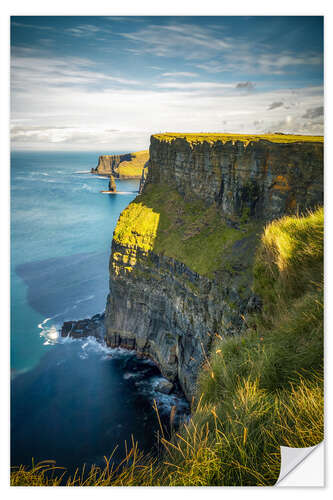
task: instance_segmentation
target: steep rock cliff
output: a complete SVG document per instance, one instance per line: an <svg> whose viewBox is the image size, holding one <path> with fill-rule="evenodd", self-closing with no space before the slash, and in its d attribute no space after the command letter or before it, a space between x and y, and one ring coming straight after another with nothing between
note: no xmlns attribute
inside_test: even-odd
<svg viewBox="0 0 333 500"><path fill-rule="evenodd" d="M130 161L131 157L130 153L122 155L105 155L99 156L98 163L97 167L91 170L92 173L96 173L102 175L114 175L115 171L120 163L120 162L125 161Z"/></svg>
<svg viewBox="0 0 333 500"><path fill-rule="evenodd" d="M323 191L323 143L320 137L310 138L284 135L268 136L263 139L258 136L245 136L245 140L239 140L237 136L213 137L210 143L203 134L183 139L176 134L151 136L149 182L156 183L163 182L172 183L180 193L188 199L195 196L210 204L216 203L222 213L228 216L241 216L245 211L251 216L269 221L286 213L295 213L322 203Z"/></svg>
<svg viewBox="0 0 333 500"><path fill-rule="evenodd" d="M320 137L313 140L293 140L289 137L267 139L237 140L233 137L208 139L164 135L152 136L147 176L141 193L121 215L114 233L110 263L110 290L105 314L106 340L109 345L136 349L140 353L153 358L159 365L163 374L171 380L178 379L189 400L195 392L195 382L199 368L204 363L215 334L222 337L240 332L245 325L248 312L260 307L260 298L255 296L251 290L253 257L265 221L276 218L286 213L309 208L322 203L322 175L323 145Z"/></svg>

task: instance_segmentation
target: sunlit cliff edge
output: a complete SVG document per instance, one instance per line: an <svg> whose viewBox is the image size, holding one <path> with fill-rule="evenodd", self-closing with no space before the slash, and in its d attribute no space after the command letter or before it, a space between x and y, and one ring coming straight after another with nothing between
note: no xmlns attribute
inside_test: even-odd
<svg viewBox="0 0 333 500"><path fill-rule="evenodd" d="M149 152L145 150L136 152L119 155L103 155L99 157L97 166L91 170L91 173L102 175L112 175L116 178L127 179L141 178L144 167L149 157Z"/></svg>

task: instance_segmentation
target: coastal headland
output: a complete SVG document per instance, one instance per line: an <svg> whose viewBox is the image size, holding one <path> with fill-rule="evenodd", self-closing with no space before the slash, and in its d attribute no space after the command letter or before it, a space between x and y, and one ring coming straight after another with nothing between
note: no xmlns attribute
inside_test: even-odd
<svg viewBox="0 0 333 500"><path fill-rule="evenodd" d="M149 156L149 151L147 150L119 155L103 155L99 157L97 166L91 169L91 173L101 175L111 175L115 178L122 179L130 179L141 178L146 163L147 163Z"/></svg>
<svg viewBox="0 0 333 500"><path fill-rule="evenodd" d="M146 170L139 194L121 214L113 235L109 268L110 288L104 316L93 319L101 332L102 320L104 340L108 346L130 349L155 361L164 376L173 384L178 383L192 406L192 419L170 443L163 439L169 463L163 465L149 464L151 475L137 472L135 484L184 485L255 485L274 484L279 474L279 445L295 447L314 446L323 438L323 137L289 135L189 134L165 133L152 136ZM72 330L78 336L79 325L71 323L62 331L65 336ZM85 334L92 334L92 325L85 319ZM117 484L117 478L110 478L110 484Z"/></svg>

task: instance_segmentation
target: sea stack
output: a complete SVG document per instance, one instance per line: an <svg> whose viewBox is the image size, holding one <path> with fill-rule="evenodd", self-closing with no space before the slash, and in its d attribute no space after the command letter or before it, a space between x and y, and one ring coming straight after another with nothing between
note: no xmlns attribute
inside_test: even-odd
<svg viewBox="0 0 333 500"><path fill-rule="evenodd" d="M109 191L112 192L116 192L116 185L113 175L110 175L109 186Z"/></svg>

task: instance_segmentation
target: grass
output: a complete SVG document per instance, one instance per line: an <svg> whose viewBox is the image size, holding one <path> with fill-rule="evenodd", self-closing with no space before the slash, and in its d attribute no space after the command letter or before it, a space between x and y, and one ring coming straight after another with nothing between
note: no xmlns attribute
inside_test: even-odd
<svg viewBox="0 0 333 500"><path fill-rule="evenodd" d="M234 259L235 255L234 244L238 241L254 234L259 229L259 224L254 222L244 223L237 229L229 226L214 206L206 207L203 201L185 201L177 191L170 189L170 186L149 184L145 189L145 193L138 196L122 213L118 221L114 234L115 242L125 247L132 249L135 255L137 248L146 253L150 251L172 258L184 263L189 268L206 277L213 278L216 272L224 269L228 263L227 254Z"/></svg>
<svg viewBox="0 0 333 500"><path fill-rule="evenodd" d="M233 144L238 141L244 142L246 146L252 142L257 142L261 140L277 143L311 142L316 142L323 143L323 136L292 135L290 134L227 134L223 133L219 134L213 133L175 133L167 132L163 134L154 134L153 137L158 140L164 142L172 142L177 139L186 139L187 142L191 144L201 143L205 142L212 143L220 141L224 144L231 141Z"/></svg>
<svg viewBox="0 0 333 500"><path fill-rule="evenodd" d="M67 479L67 485L113 485L197 486L274 485L279 475L280 467L280 445L292 447L305 447L317 445L324 436L323 419L323 210L319 209L303 217L286 217L267 226L263 234L254 265L254 285L263 300L263 312L245 319L247 327L241 335L230 337L216 334L212 349L203 366L198 381L197 397L193 405L191 420L168 440L162 433L161 444L164 450L158 459L140 454L134 442L120 467L112 466L112 458L106 461L105 469L92 468L88 473L82 471ZM45 464L13 470L11 480L13 485L57 485L62 472L49 466L48 473L43 472Z"/></svg>
<svg viewBox="0 0 333 500"><path fill-rule="evenodd" d="M279 306L285 307L290 301L303 295L307 291L315 290L318 283L323 283L323 244L324 240L323 233L324 228L323 223L324 214L322 207L305 217L285 217L270 224L265 230L263 237L263 244L258 252L254 268L255 284L255 290L258 294L266 297L266 303L264 307L267 317L272 317Z"/></svg>
<svg viewBox="0 0 333 500"><path fill-rule="evenodd" d="M143 168L145 164L149 158L149 151L147 150L131 153L131 161L121 161L116 170L121 178L128 177L141 177Z"/></svg>

